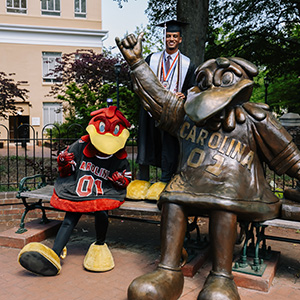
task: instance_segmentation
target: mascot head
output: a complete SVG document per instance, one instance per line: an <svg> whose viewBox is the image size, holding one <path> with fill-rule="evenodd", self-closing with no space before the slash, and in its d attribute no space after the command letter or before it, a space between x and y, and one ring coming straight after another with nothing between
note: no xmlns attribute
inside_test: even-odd
<svg viewBox="0 0 300 300"><path fill-rule="evenodd" d="M205 122L208 119L212 117L228 106L234 106L248 101L252 93L253 83L252 78L257 75L258 72L256 66L244 59L236 57L228 58L221 57L216 59L212 59L205 62L197 68L196 73L197 86L190 90L185 105L185 109L186 113L196 124Z"/></svg>
<svg viewBox="0 0 300 300"><path fill-rule="evenodd" d="M89 135L92 145L99 151L104 154L109 155L114 154L125 147L126 142L129 136L129 132L127 128L129 128L130 124L123 114L118 110L116 106L112 106L100 109L91 113L92 118L89 123L86 129Z"/></svg>

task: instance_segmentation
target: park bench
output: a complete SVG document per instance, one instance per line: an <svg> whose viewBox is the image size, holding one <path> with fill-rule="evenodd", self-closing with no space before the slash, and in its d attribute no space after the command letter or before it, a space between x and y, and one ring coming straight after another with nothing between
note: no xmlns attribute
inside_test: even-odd
<svg viewBox="0 0 300 300"><path fill-rule="evenodd" d="M300 239L293 239L282 236L273 236L265 234L265 229L269 226L289 229L300 230L300 203L285 199L282 200L281 212L278 218L261 222L247 222L239 221L240 226L244 232L245 239L243 243L241 254L241 261L233 269L243 273L241 269L246 268L245 273L262 275L259 273L262 263L261 256L267 257L271 249L266 247L266 240L272 240L300 244ZM17 198L22 199L25 208L21 218L20 225L17 233L22 233L26 231L25 224L25 218L27 213L32 210L39 209L42 211L42 222L47 223L49 221L46 215L46 210L61 211L49 205L54 186L46 183L45 175L36 175L23 178L20 182ZM109 212L109 218L124 219L134 221L145 222L157 224L160 219L160 212L155 202L140 200L129 200L127 199L120 207ZM196 217L191 227L188 231L190 232L196 229L197 233L197 239L201 245L200 231L196 223L198 218ZM153 218L153 216L158 216L158 218ZM203 243L207 245L206 241Z"/></svg>
<svg viewBox="0 0 300 300"><path fill-rule="evenodd" d="M53 192L54 186L50 184L47 184L45 176L37 174L37 175L25 177L19 182L19 190L16 197L21 199L25 208L21 218L20 225L16 233L22 233L26 231L25 224L25 218L28 212L39 208L42 212L42 223L48 223L49 221L46 214L46 210L58 211L62 211L49 205L51 197ZM130 200L126 200L120 207L108 212L109 218L124 219L135 221L152 223L156 224L160 222L156 218L152 218L149 216L159 216L160 212L155 202L139 200L140 201ZM86 214L92 214L91 212Z"/></svg>
<svg viewBox="0 0 300 300"><path fill-rule="evenodd" d="M300 203L286 199L281 199L282 204L279 218L269 220L262 222L246 222L240 221L239 224L244 234L245 238L239 259L233 267L234 271L255 275L262 276L266 265L265 262L272 258L273 251L271 247L267 247L267 240L271 240L296 244L300 244L300 239L293 239L285 236L273 235L269 235L264 232L267 227L274 227L297 230L300 230Z"/></svg>

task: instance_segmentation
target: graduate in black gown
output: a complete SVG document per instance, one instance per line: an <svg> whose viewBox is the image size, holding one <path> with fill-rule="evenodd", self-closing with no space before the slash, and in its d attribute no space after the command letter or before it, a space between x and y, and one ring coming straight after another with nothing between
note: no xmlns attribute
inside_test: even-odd
<svg viewBox="0 0 300 300"><path fill-rule="evenodd" d="M195 66L188 57L182 54L179 50L179 46L182 41L181 28L186 24L172 19L171 21L157 25L165 27L165 50L163 51L150 54L145 60L149 65L152 70L160 80L165 88L178 96L183 101L185 101L187 90L195 85ZM149 181L149 165L153 165L162 169L161 182L165 184L170 181L171 177L176 171L178 162L179 146L177 138L164 131L156 127L155 120L142 108L140 112L138 136L138 151L137 162L140 166L139 179Z"/></svg>

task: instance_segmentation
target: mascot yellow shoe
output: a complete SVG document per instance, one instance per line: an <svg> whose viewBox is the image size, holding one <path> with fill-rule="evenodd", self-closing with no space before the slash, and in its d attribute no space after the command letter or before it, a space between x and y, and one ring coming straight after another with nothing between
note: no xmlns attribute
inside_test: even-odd
<svg viewBox="0 0 300 300"><path fill-rule="evenodd" d="M95 243L91 244L89 249L85 257L84 262L84 268L89 271L98 272L103 272L108 271L114 268L114 262L113 257L106 243L102 245L97 245Z"/></svg>
<svg viewBox="0 0 300 300"><path fill-rule="evenodd" d="M132 200L144 200L146 197L146 195L150 186L150 182L142 180L135 180L131 182L130 182L127 188L126 198Z"/></svg>
<svg viewBox="0 0 300 300"><path fill-rule="evenodd" d="M23 247L23 248L20 252L18 257L18 261L23 267L29 271L39 275L48 276L53 276L59 274L61 270L60 258L58 256L53 250L46 246L40 243L32 242Z"/></svg>
<svg viewBox="0 0 300 300"><path fill-rule="evenodd" d="M167 183L163 182L157 182L152 185L151 186L148 190L145 199L147 200L151 200L158 201L160 196L160 195L164 189Z"/></svg>

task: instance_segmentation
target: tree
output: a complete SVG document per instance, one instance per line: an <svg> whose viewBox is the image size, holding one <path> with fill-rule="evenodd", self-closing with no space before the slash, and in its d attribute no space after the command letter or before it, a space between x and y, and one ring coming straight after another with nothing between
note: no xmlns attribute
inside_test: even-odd
<svg viewBox="0 0 300 300"><path fill-rule="evenodd" d="M115 68L116 63L121 63L121 71L119 75L119 95L120 109L132 124L138 124L138 110L133 102L139 103L136 95L131 90L131 83L128 65L119 55L114 56L107 50L100 54L96 53L92 50L77 50L76 52L68 53L62 55L61 59L57 60L57 64L54 70L51 70L51 74L55 76L57 82L52 86L49 94L63 101L63 105L65 120L63 125L55 124L59 131L53 129L53 135L58 136L59 132L64 134L69 126L75 123L81 125L76 129L80 135L86 134L85 129L90 119L90 112L107 106L107 99L112 97L115 106L117 101L117 90Z"/></svg>
<svg viewBox="0 0 300 300"><path fill-rule="evenodd" d="M206 59L221 56L239 56L247 59L257 65L264 76L268 76L271 82L268 93L268 102L275 111L279 112L282 108L295 109L299 112L299 105L300 97L299 93L295 93L299 88L300 62L299 50L300 48L300 27L299 23L300 7L300 2L296 0L289 1L285 0L276 0L272 1L262 0L229 0L225 2L220 0L211 0L210 4L209 31L206 50Z"/></svg>
<svg viewBox="0 0 300 300"><path fill-rule="evenodd" d="M149 0L146 12L148 15L151 25L154 26L159 23L172 19L176 19L188 23L183 29L183 42L180 48L185 55L189 56L195 65L198 65L204 61L204 53L207 29L208 25L208 8L209 0L172 0L168 1L160 0Z"/></svg>
<svg viewBox="0 0 300 300"><path fill-rule="evenodd" d="M17 109L20 109L17 107L18 99L20 102L20 100L24 101L28 98L27 93L29 92L28 90L24 88L20 88L21 83L22 84L27 82L21 81L15 82L13 78L11 78L12 75L16 75L12 73L8 75L4 72L0 72L0 117L3 118L7 119L10 113L11 114L16 114Z"/></svg>
<svg viewBox="0 0 300 300"><path fill-rule="evenodd" d="M178 19L183 21L189 24L183 28L184 43L181 48L183 53L184 53L190 57L193 63L197 66L201 64L204 60L205 46L207 34L208 24L208 18L209 0L190 0L186 1L182 0L177 0L177 15Z"/></svg>
<svg viewBox="0 0 300 300"><path fill-rule="evenodd" d="M208 40L207 55L207 59L218 53L235 56L239 55L259 65L263 65L268 67L269 77L281 76L284 71L287 75L291 71L300 71L300 65L299 49L300 43L300 27L299 23L300 7L300 2L297 0L276 0L272 1L262 0L230 0L225 2L220 0L211 0L210 15L210 28Z"/></svg>
<svg viewBox="0 0 300 300"><path fill-rule="evenodd" d="M96 53L92 50L77 50L76 52L64 53L60 59L57 59L57 63L55 69L51 71L50 75L55 75L56 79L56 83L52 86L49 95L55 96L59 94L64 95L68 85L74 82L80 86L86 84L90 90L97 93L100 87L105 83L116 81L116 76L114 72L114 67L116 63L121 63L121 69L119 79L121 83L130 88L131 84L128 65L120 55L114 56L108 51L101 53Z"/></svg>
<svg viewBox="0 0 300 300"><path fill-rule="evenodd" d="M191 58L197 66L204 60L221 56L239 56L247 59L257 65L262 73L261 80L256 80L256 87L261 90L252 98L256 101L264 101L264 92L263 77L268 76L271 82L268 93L268 102L274 110L278 112L284 108L292 109L299 113L300 94L294 92L299 89L300 58L299 54L300 34L299 16L300 0L276 0L272 1L262 0L228 0L192 1L172 0L168 2L163 0L149 0L147 12L151 23L155 24L175 17L190 24L183 29L184 38L181 50ZM256 97L262 95L261 100ZM209 16L206 15L209 10ZM206 42L205 52L204 46Z"/></svg>

